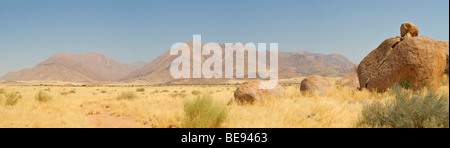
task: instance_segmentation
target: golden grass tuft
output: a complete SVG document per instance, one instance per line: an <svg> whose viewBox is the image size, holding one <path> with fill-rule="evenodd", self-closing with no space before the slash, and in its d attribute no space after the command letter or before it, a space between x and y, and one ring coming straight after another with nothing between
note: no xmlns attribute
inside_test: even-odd
<svg viewBox="0 0 450 148"><path fill-rule="evenodd" d="M217 128L221 127L223 123L227 118L228 114L228 110L225 105L222 105L218 103L215 103L213 99L210 95L206 94L198 97L192 100L186 100L184 103L184 115L183 119L185 128Z"/></svg>
<svg viewBox="0 0 450 148"><path fill-rule="evenodd" d="M18 93L13 92L9 93L7 91L3 91L1 95L0 96L0 103L1 103L6 106L15 106L18 102L21 98L22 100L22 96Z"/></svg>
<svg viewBox="0 0 450 148"><path fill-rule="evenodd" d="M426 89L416 92L403 88L404 87L399 85L389 89L394 98L384 102L376 102L365 106L362 111L362 115L358 122L358 126L363 127L409 128L449 128L449 94L447 93L443 94L439 92L430 92Z"/></svg>
<svg viewBox="0 0 450 148"><path fill-rule="evenodd" d="M145 88L138 88L137 87L136 92L145 92Z"/></svg>
<svg viewBox="0 0 450 148"><path fill-rule="evenodd" d="M134 92L128 91L130 92L124 92L119 95L116 97L118 101L119 100L132 100L137 98L138 97Z"/></svg>
<svg viewBox="0 0 450 148"><path fill-rule="evenodd" d="M35 100L37 100L39 102L47 102L51 100L52 100L52 96L43 91L39 91L35 96Z"/></svg>

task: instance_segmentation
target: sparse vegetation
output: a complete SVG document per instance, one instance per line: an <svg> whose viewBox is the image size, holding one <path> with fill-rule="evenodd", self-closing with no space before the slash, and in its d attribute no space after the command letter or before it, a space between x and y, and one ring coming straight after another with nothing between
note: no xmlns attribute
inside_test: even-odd
<svg viewBox="0 0 450 148"><path fill-rule="evenodd" d="M185 101L184 106L184 110L185 114L184 119L184 127L189 128L218 128L222 126L223 122L227 119L228 115L228 110L226 106L215 103L210 95L201 95L203 96L198 96L196 99L192 100Z"/></svg>
<svg viewBox="0 0 450 148"><path fill-rule="evenodd" d="M145 88L138 88L137 87L136 92L145 92Z"/></svg>
<svg viewBox="0 0 450 148"><path fill-rule="evenodd" d="M17 104L18 102L22 97L19 93L15 93L13 92L9 93L5 91L0 96L0 101L3 102L3 105L8 106L13 106Z"/></svg>
<svg viewBox="0 0 450 148"><path fill-rule="evenodd" d="M362 116L358 123L358 126L363 127L410 128L449 128L449 97L448 92L445 94L439 94L435 92L429 92L425 91L419 92L413 92L413 91L404 89L403 86L396 86L390 89L390 92L395 99L394 100L390 100L384 103L376 102L372 104L365 106L362 112Z"/></svg>
<svg viewBox="0 0 450 148"><path fill-rule="evenodd" d="M357 126L362 116L365 103L388 102L394 98L392 93L378 93L365 90L356 90L336 87L330 88L329 93L325 96L313 94L302 94L299 89L299 85L284 85L286 92L286 99L272 99L256 104L243 105L233 101L235 86L218 86L214 85L208 86L204 85L198 86L154 86L144 87L146 91L159 93L148 93L142 94L136 92L137 87L125 86L112 86L78 87L81 85L59 87L55 86L36 86L0 86L8 95L13 90L23 96L15 106L4 106L4 95L0 94L0 128L5 127L113 127L139 127L162 128L197 127L212 127L216 126L226 128L338 128L373 127L368 125L362 126ZM207 94L214 104L227 110L227 118L219 124L214 124L214 118L206 117L205 112L192 117L192 122L199 122L189 126L185 110L185 102L191 102ZM54 98L48 103L43 103L34 100L40 90ZM191 105L198 108L190 111L203 110L209 111L211 106L203 105ZM448 93L448 86L443 86L438 90L438 94ZM77 94L60 95L61 92L68 92L75 89ZM99 125L97 123L106 118L105 124ZM122 92L131 92L130 95L121 95ZM163 90L167 90L170 93L160 93ZM48 92L42 90L52 88ZM122 120L127 125L121 125ZM212 124L199 124L203 122ZM134 97L122 97L124 96L136 96ZM203 108L197 106L208 106ZM106 93L101 93L102 89ZM92 115L88 116L90 111ZM332 81L340 79L336 78Z"/></svg>
<svg viewBox="0 0 450 148"><path fill-rule="evenodd" d="M398 85L405 89L410 89L413 85L413 83L409 81L405 80L404 80L400 82L399 83Z"/></svg>
<svg viewBox="0 0 450 148"><path fill-rule="evenodd" d="M196 96L200 94L201 94L201 92L197 90L195 90L191 92L191 94Z"/></svg>
<svg viewBox="0 0 450 148"><path fill-rule="evenodd" d="M60 95L65 96L69 94L68 92L64 91L60 93Z"/></svg>
<svg viewBox="0 0 450 148"><path fill-rule="evenodd" d="M117 96L116 98L119 100L132 100L137 98L138 97L134 92L128 91L130 92L124 92Z"/></svg>
<svg viewBox="0 0 450 148"><path fill-rule="evenodd" d="M186 94L185 93L181 93L175 92L170 95L172 98L182 98L186 97Z"/></svg>
<svg viewBox="0 0 450 148"><path fill-rule="evenodd" d="M39 102L47 102L51 100L52 100L52 96L51 96L43 91L39 91L35 96L35 100L37 100Z"/></svg>

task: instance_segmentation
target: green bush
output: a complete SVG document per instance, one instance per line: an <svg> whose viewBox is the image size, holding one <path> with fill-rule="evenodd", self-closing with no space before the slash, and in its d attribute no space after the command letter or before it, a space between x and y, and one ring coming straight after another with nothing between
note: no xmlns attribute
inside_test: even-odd
<svg viewBox="0 0 450 148"><path fill-rule="evenodd" d="M9 93L5 91L3 91L2 95L0 97L0 101L4 102L3 103L3 105L8 106L13 106L17 104L18 102L22 97L19 93L15 93L13 92Z"/></svg>
<svg viewBox="0 0 450 148"><path fill-rule="evenodd" d="M120 100L132 100L137 98L137 96L134 92L130 91L131 92L124 92L117 96L117 99Z"/></svg>
<svg viewBox="0 0 450 148"><path fill-rule="evenodd" d="M36 100L40 102L47 102L51 100L52 100L52 96L51 96L43 91L39 91L35 96L35 100Z"/></svg>
<svg viewBox="0 0 450 148"><path fill-rule="evenodd" d="M399 85L403 88L406 89L410 89L413 85L413 83L409 81L405 80L402 81L398 83L400 84L397 85Z"/></svg>
<svg viewBox="0 0 450 148"><path fill-rule="evenodd" d="M189 100L185 101L184 106L184 110L185 114L184 119L184 127L187 128L217 128L221 127L222 123L227 119L228 114L228 110L226 106L214 103L212 97L209 95L204 95L200 96L197 96L197 98L193 100Z"/></svg>
<svg viewBox="0 0 450 148"><path fill-rule="evenodd" d="M385 103L375 102L365 106L362 112L362 116L358 122L358 127L371 127L394 128L449 128L449 97L448 92L442 96L435 92L430 92L426 93L420 92L414 92L410 90L407 90L397 85L390 89L390 93L396 98L393 100Z"/></svg>

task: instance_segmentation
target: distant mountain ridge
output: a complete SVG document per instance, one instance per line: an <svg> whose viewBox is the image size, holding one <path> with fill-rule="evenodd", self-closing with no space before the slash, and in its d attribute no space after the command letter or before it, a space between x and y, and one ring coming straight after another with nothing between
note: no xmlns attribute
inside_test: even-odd
<svg viewBox="0 0 450 148"><path fill-rule="evenodd" d="M292 78L316 74L324 76L345 76L354 73L353 69L356 65L345 57L345 56L337 54L326 55L322 54L316 54L302 51L304 52L279 52L279 79ZM171 56L169 51L168 51L146 65L124 77L121 81L130 83L135 82L161 83L172 84L205 84L226 82L226 79L172 79L170 73L170 66L172 61L179 56ZM187 42L191 52L192 57L192 48L195 43L191 42ZM245 60L245 73L247 77L247 67L248 63L246 55ZM202 62L211 56L203 56ZM191 76L192 74L192 60L191 58ZM221 45L223 51L225 45ZM234 70L236 67L234 63ZM226 63L223 60L222 63Z"/></svg>
<svg viewBox="0 0 450 148"><path fill-rule="evenodd" d="M279 52L279 68L280 74L280 78L284 77L288 78L291 77L285 74L289 73L293 73L298 74L304 76L314 75L331 76L345 76L354 73L353 69L356 65L344 56L337 54L333 54L327 55L314 53L304 52Z"/></svg>
<svg viewBox="0 0 450 148"><path fill-rule="evenodd" d="M33 80L56 81L79 82L89 82L112 81L116 81L133 71L141 67L144 63L139 63L127 64L119 63L109 58L104 55L99 53L94 53L92 52L87 54L81 54L61 53L53 55L33 68L29 69L25 69L18 72L11 72L0 78L0 80Z"/></svg>
<svg viewBox="0 0 450 148"><path fill-rule="evenodd" d="M29 81L33 80L48 81L81 82L114 82L133 83L156 84L211 84L226 83L228 79L172 79L170 72L170 66L172 61L179 56L171 56L169 50L149 63L141 62L137 62L130 64L119 63L99 53L78 54L64 53L56 54L32 68L22 70L18 72L10 72L0 78L0 80L15 81ZM356 65L349 60L344 55L334 54L326 55L322 54L318 54L303 51L299 52L279 52L279 79L307 76L315 74L325 76L345 76L354 73L353 69ZM245 56L245 74L247 79L247 64L248 66L247 56ZM193 42L187 42L192 52ZM202 62L209 57L203 55ZM191 69L193 67L191 58ZM226 45L221 44L222 48ZM235 63L233 69L236 69Z"/></svg>

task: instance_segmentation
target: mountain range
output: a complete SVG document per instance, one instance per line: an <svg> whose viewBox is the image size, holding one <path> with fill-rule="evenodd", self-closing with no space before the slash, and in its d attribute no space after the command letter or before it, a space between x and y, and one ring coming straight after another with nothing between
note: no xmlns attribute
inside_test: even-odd
<svg viewBox="0 0 450 148"><path fill-rule="evenodd" d="M0 78L0 80L13 81L29 81L33 80L46 81L81 82L91 83L106 82L141 83L146 84L211 84L224 83L228 79L173 79L170 74L170 66L173 60L179 56L171 56L169 50L149 63L138 62L130 64L120 63L113 60L99 53L78 54L62 53L53 55L46 60L29 69L25 69L17 72L10 72ZM325 76L345 76L353 73L354 64L343 55L335 54L328 55L305 52L283 52L279 51L279 78L282 79L313 75L314 74ZM191 53L194 43L188 42ZM211 56L202 56L202 62L210 57ZM248 65L247 56L246 51L245 61L245 65ZM245 75L248 75L247 66L245 66ZM235 62L232 69L236 69ZM221 45L223 51L225 46ZM193 67L191 58L191 69Z"/></svg>
<svg viewBox="0 0 450 148"><path fill-rule="evenodd" d="M33 68L29 69L25 69L18 72L10 72L0 78L0 80L7 80L14 81L18 80L29 81L33 80L50 81L81 82L89 82L112 81L117 81L126 75L133 71L142 67L146 63L139 62L128 64L119 63L109 58L104 55L97 53L79 54L63 53L53 55L46 60L38 64Z"/></svg>

